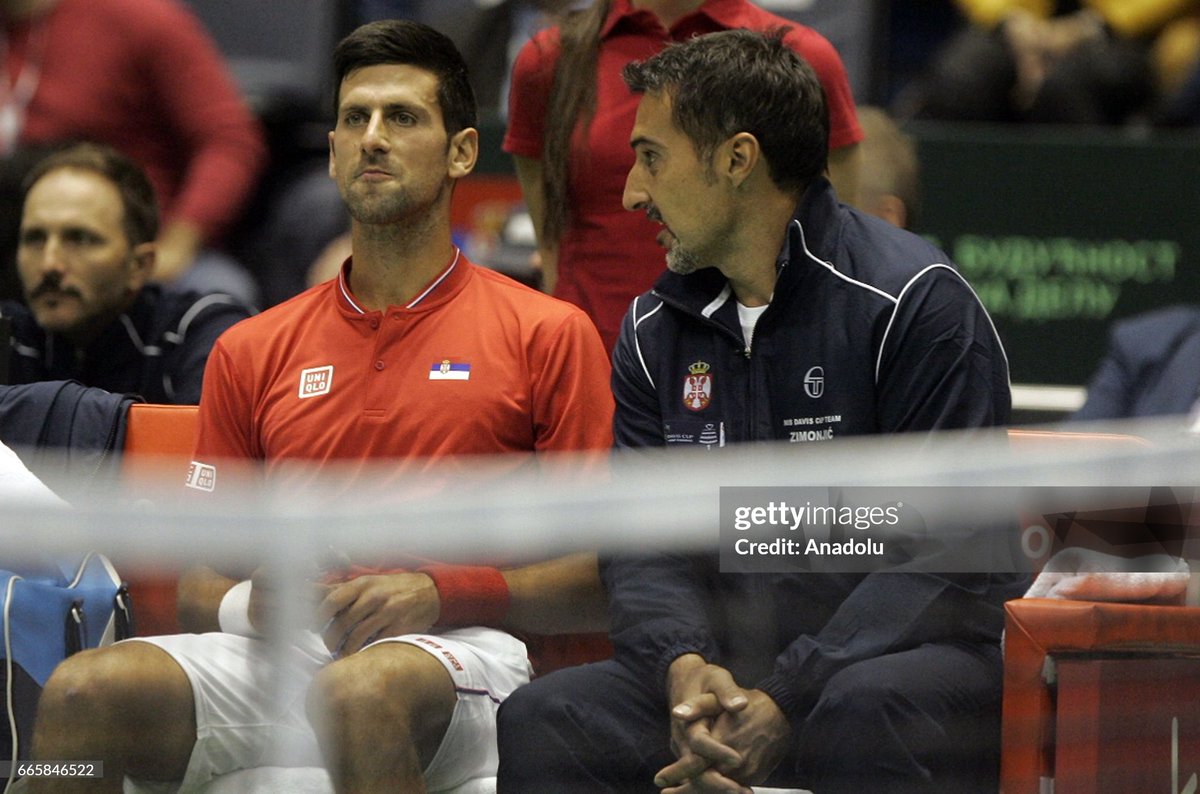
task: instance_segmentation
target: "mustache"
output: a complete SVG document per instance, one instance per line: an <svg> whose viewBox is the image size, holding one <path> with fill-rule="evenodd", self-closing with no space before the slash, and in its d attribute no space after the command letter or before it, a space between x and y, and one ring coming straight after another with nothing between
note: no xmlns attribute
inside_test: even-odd
<svg viewBox="0 0 1200 794"><path fill-rule="evenodd" d="M663 218L655 206L651 205L646 210L646 215L648 219L654 222L662 223Z"/></svg>
<svg viewBox="0 0 1200 794"><path fill-rule="evenodd" d="M79 291L74 288L68 287L64 289L61 285L61 278L56 275L48 275L32 290L28 293L28 299L32 301L47 294L55 293L65 295L71 295L77 297L81 297Z"/></svg>
<svg viewBox="0 0 1200 794"><path fill-rule="evenodd" d="M359 175L368 170L374 169L379 170L387 170L391 173L390 169L386 168L387 162L386 158L382 156L372 155L368 155L361 158L356 172Z"/></svg>

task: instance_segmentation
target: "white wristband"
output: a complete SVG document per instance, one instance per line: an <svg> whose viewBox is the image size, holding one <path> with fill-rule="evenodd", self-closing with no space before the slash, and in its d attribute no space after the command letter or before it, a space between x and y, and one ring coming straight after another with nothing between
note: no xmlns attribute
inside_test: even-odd
<svg viewBox="0 0 1200 794"><path fill-rule="evenodd" d="M253 626L249 617L249 610L252 584L251 580L244 580L233 586L223 597L220 603L218 615L219 626L223 632L248 637L260 637L261 635Z"/></svg>

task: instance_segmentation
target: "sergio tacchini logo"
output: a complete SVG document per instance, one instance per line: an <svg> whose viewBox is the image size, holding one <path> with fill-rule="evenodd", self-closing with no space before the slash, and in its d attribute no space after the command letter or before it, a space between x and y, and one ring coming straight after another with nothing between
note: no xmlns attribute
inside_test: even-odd
<svg viewBox="0 0 1200 794"><path fill-rule="evenodd" d="M808 370L804 377L804 389L806 394L811 398L815 399L819 398L823 395L825 382L823 370L822 366L814 366Z"/></svg>

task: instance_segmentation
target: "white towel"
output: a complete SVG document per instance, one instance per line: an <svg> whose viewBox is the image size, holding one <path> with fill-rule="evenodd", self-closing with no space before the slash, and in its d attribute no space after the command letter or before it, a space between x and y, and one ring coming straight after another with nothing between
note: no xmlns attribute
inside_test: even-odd
<svg viewBox="0 0 1200 794"><path fill-rule="evenodd" d="M1053 598L1079 600L1129 602L1147 601L1182 603L1188 586L1190 572L1187 561L1164 554L1150 555L1128 559L1080 548L1069 548L1058 552L1048 561L1025 595L1026 598Z"/></svg>
<svg viewBox="0 0 1200 794"><path fill-rule="evenodd" d="M0 501L28 502L31 506L40 505L59 507L66 507L67 503L57 496L49 487L44 484L28 469L15 452L0 442Z"/></svg>

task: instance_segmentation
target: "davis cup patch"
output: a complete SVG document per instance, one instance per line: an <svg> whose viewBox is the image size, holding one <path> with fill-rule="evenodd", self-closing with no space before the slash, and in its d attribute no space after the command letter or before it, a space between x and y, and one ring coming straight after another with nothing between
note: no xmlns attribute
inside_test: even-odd
<svg viewBox="0 0 1200 794"><path fill-rule="evenodd" d="M685 377L683 388L683 401L686 408L692 411L700 411L707 407L711 402L713 386L713 375L709 372L711 368L709 363L698 361L689 366L689 375Z"/></svg>

